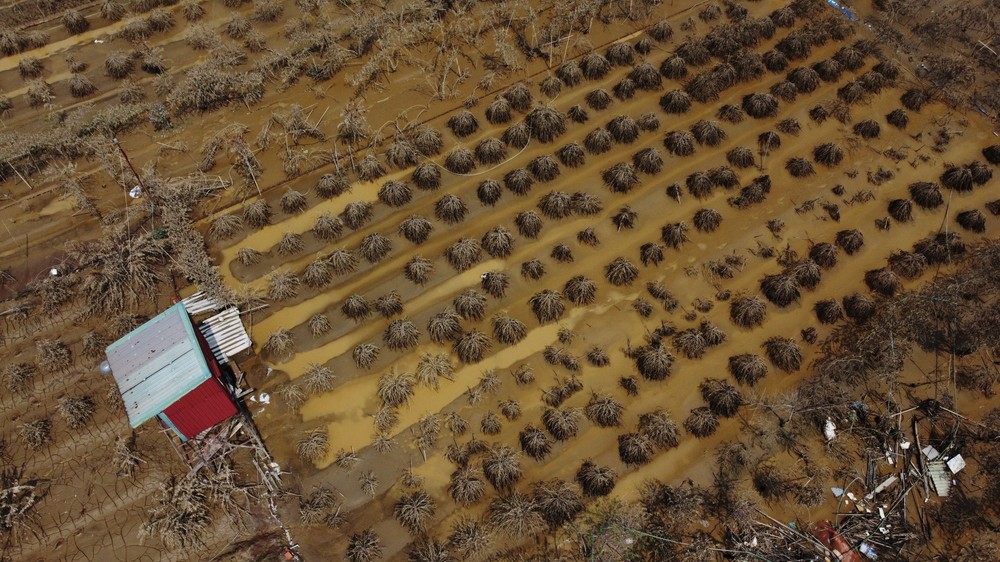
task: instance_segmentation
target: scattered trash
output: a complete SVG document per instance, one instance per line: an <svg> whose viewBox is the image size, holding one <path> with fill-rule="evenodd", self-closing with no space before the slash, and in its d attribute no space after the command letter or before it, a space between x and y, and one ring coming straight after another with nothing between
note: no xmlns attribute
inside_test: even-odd
<svg viewBox="0 0 1000 562"><path fill-rule="evenodd" d="M57 268L51 268L49 273L50 273L51 276L57 276L61 273L60 272Z"/></svg>
<svg viewBox="0 0 1000 562"><path fill-rule="evenodd" d="M860 562L861 558L857 553L853 551L847 542L839 532L833 528L832 524L828 521L820 521L814 526L813 533L818 540L828 549L835 554L838 559L843 562Z"/></svg>
<svg viewBox="0 0 1000 562"><path fill-rule="evenodd" d="M128 192L130 197L134 199L142 198L143 194L142 186L136 185Z"/></svg>
<svg viewBox="0 0 1000 562"><path fill-rule="evenodd" d="M962 455L958 454L953 457L947 461L947 465L953 474L956 474L964 468L966 464Z"/></svg>
<svg viewBox="0 0 1000 562"><path fill-rule="evenodd" d="M878 557L875 548L866 542L862 542L859 546L858 550L864 555L872 560L877 560Z"/></svg>
<svg viewBox="0 0 1000 562"><path fill-rule="evenodd" d="M851 21L855 21L855 17L853 13L844 6L842 6L834 0L827 0L827 3L839 10Z"/></svg>
<svg viewBox="0 0 1000 562"><path fill-rule="evenodd" d="M265 392L261 392L260 396L259 397L259 401L263 404L269 404L270 402L270 398L269 394Z"/></svg>
<svg viewBox="0 0 1000 562"><path fill-rule="evenodd" d="M929 461L933 460L939 457L940 453L932 446L928 445L928 446L924 447L921 451L924 455Z"/></svg>
<svg viewBox="0 0 1000 562"><path fill-rule="evenodd" d="M876 495L895 484L899 479L896 475L890 475L871 492L865 496L865 499L870 500Z"/></svg>
<svg viewBox="0 0 1000 562"><path fill-rule="evenodd" d="M824 435L827 441L832 441L836 436L836 426L831 418L827 417L825 422L824 429Z"/></svg>
<svg viewBox="0 0 1000 562"><path fill-rule="evenodd" d="M842 488L836 487L832 487L831 490L834 495L839 498L840 497L844 494L844 490Z"/></svg>

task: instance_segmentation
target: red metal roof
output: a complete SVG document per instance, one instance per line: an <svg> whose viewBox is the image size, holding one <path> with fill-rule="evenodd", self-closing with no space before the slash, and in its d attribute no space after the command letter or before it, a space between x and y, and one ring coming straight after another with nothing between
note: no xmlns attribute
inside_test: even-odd
<svg viewBox="0 0 1000 562"><path fill-rule="evenodd" d="M222 384L222 375L219 367L214 359L202 334L196 330L197 341L203 353L212 376L197 387L169 406L163 412L178 431L186 438L191 438L236 414L237 410L230 394Z"/></svg>
<svg viewBox="0 0 1000 562"><path fill-rule="evenodd" d="M163 413L167 416L176 429L186 437L191 438L236 414L237 410L228 393L216 377L211 377L165 409Z"/></svg>

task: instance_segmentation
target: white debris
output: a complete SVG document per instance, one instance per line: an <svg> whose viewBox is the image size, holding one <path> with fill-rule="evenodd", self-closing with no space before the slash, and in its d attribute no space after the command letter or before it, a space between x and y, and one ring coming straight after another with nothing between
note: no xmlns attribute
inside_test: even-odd
<svg viewBox="0 0 1000 562"><path fill-rule="evenodd" d="M932 446L928 445L921 450L925 457L929 460L933 460L939 457L940 453Z"/></svg>
<svg viewBox="0 0 1000 562"><path fill-rule="evenodd" d="M832 441L836 436L836 426L832 420L828 417L825 422L824 429L824 435L827 441Z"/></svg>
<svg viewBox="0 0 1000 562"><path fill-rule="evenodd" d="M948 468L950 469L953 474L956 474L963 469L967 465L963 457L959 454L947 461Z"/></svg>
<svg viewBox="0 0 1000 562"><path fill-rule="evenodd" d="M912 444L908 441L903 441L899 444L900 448L904 450L908 450Z"/></svg>
<svg viewBox="0 0 1000 562"><path fill-rule="evenodd" d="M898 477L895 475L890 475L873 490L872 492L865 496L865 500L866 499L870 500L876 495L895 484L898 480Z"/></svg>
<svg viewBox="0 0 1000 562"><path fill-rule="evenodd" d="M270 400L270 398L269 394L265 392L261 392L260 396L259 397L259 401L263 404L269 404Z"/></svg>

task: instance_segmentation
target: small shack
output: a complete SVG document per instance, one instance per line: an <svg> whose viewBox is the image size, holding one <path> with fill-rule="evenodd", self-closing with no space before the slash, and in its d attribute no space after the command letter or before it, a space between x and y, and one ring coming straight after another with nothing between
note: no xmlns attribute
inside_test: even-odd
<svg viewBox="0 0 1000 562"><path fill-rule="evenodd" d="M230 370L221 368L227 361L225 350L231 354L241 348L249 347L250 341L234 309L230 309L195 326L185 302L178 302L158 315L107 347L106 353L111 372L120 391L131 427L135 428L156 417L183 442L196 437L236 414L235 384ZM226 345L220 348L219 339L213 329L226 331Z"/></svg>

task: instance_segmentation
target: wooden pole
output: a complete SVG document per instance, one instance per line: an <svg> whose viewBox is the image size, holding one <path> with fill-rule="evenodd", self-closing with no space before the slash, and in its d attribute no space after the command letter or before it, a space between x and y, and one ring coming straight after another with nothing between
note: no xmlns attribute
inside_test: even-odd
<svg viewBox="0 0 1000 562"><path fill-rule="evenodd" d="M121 145L117 137L113 137L113 142L120 152L124 158L128 166L138 181L139 185L143 192L147 192L147 189L143 183L140 175L136 171L123 147Z"/></svg>

